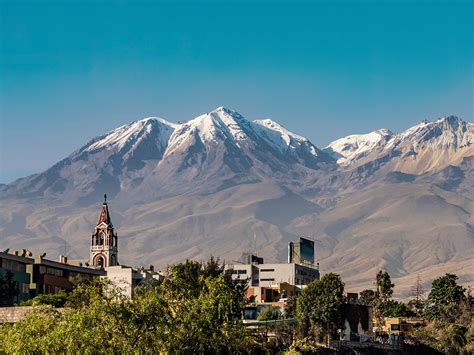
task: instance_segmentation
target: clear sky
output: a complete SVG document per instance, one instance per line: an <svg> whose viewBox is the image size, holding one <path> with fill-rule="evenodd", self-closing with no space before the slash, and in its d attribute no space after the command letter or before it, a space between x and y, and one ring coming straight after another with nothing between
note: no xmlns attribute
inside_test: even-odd
<svg viewBox="0 0 474 355"><path fill-rule="evenodd" d="M473 93L474 1L287 1L193 1L42 1L0 0L0 182L9 182L20 177L43 170L81 146L93 137L138 118L157 115L173 121L189 119L223 104L251 119L270 117L293 131L309 138L319 147L325 147L331 140L353 133L362 133L384 127L398 132L422 120L453 114L473 122Z"/></svg>

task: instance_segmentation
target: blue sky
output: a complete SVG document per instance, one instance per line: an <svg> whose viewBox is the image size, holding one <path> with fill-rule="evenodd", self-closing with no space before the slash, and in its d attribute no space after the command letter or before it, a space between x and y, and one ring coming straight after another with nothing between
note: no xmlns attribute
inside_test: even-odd
<svg viewBox="0 0 474 355"><path fill-rule="evenodd" d="M160 116L173 121L188 119L222 105L235 109L250 119L270 117L293 131L309 138L320 148L332 140L351 133L362 133L384 127L398 132L422 120L455 114L473 122L473 92L474 2L470 1L261 1L193 1L44 1L0 0L0 182L7 182L45 169L94 137L127 122L147 116Z"/></svg>

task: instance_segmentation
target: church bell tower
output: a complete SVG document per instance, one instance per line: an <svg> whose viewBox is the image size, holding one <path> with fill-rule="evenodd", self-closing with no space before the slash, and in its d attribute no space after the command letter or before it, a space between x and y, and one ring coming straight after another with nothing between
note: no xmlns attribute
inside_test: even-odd
<svg viewBox="0 0 474 355"><path fill-rule="evenodd" d="M118 265L118 241L110 217L107 201L107 196L104 194L104 200L95 230L91 237L90 262L92 266L99 268L104 268Z"/></svg>

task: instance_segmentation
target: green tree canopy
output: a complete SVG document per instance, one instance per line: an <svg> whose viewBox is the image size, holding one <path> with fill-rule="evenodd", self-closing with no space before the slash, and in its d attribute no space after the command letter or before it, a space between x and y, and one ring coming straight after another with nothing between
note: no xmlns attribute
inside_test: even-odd
<svg viewBox="0 0 474 355"><path fill-rule="evenodd" d="M169 276L159 285L138 287L134 292L134 297L130 299L122 294L118 288L109 282L96 280L92 282L80 282L69 296L65 309L59 311L50 306L35 306L33 311L23 320L13 325L0 325L0 353L54 353L58 352L71 353L133 353L137 352L154 353L209 353L242 350L251 347L253 343L241 321L242 310L245 305L245 287L234 283L220 265L218 268L215 261L203 264L190 261L170 267Z"/></svg>
<svg viewBox="0 0 474 355"><path fill-rule="evenodd" d="M297 297L295 296L291 296L287 299L287 303L284 309L283 316L286 319L294 318L296 315Z"/></svg>
<svg viewBox="0 0 474 355"><path fill-rule="evenodd" d="M391 297L393 294L393 289L395 285L391 282L391 279L389 274L385 271L379 270L379 271L376 276L376 299L380 300L382 303L388 301Z"/></svg>
<svg viewBox="0 0 474 355"><path fill-rule="evenodd" d="M359 297L359 301L358 299L359 304L368 306L372 306L374 302L375 298L375 293L373 290L369 289L364 289L366 290L361 291Z"/></svg>
<svg viewBox="0 0 474 355"><path fill-rule="evenodd" d="M466 298L465 293L465 289L461 286L457 284L458 277L456 275L447 273L447 274L434 280L432 284L432 288L428 296L426 311L426 316L432 319L443 320L454 320L451 318L455 317L456 310L461 302Z"/></svg>
<svg viewBox="0 0 474 355"><path fill-rule="evenodd" d="M415 314L406 304L398 301L393 300L389 300L383 304L383 308L382 315L385 317L407 317L414 316Z"/></svg>
<svg viewBox="0 0 474 355"><path fill-rule="evenodd" d="M330 273L323 276L320 280L316 280L312 282L304 289L298 297L296 311L297 317L302 323L304 327L308 328L313 327L325 329L329 327L331 331L334 331L341 321L340 316L344 298L343 294L344 290L344 284L338 274Z"/></svg>
<svg viewBox="0 0 474 355"><path fill-rule="evenodd" d="M276 320L279 319L281 317L281 313L280 312L276 307L270 307L265 307L260 313L257 320L262 321Z"/></svg>
<svg viewBox="0 0 474 355"><path fill-rule="evenodd" d="M53 294L40 294L32 299L22 302L20 306L43 305L50 305L57 308L62 307L69 301L69 295L66 291L62 290L57 293Z"/></svg>

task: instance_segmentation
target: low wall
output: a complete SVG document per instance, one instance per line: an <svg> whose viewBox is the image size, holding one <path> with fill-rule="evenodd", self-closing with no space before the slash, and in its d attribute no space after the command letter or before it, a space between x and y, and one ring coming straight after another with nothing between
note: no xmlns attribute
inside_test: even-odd
<svg viewBox="0 0 474 355"><path fill-rule="evenodd" d="M26 313L30 311L33 308L30 306L24 306L22 307L0 307L0 323L13 323L17 322L21 320L25 317Z"/></svg>

